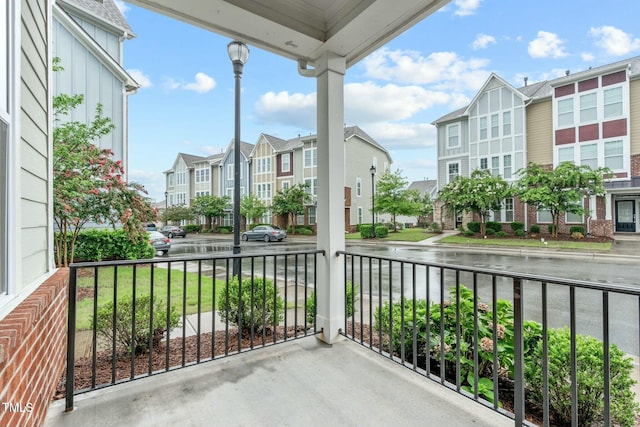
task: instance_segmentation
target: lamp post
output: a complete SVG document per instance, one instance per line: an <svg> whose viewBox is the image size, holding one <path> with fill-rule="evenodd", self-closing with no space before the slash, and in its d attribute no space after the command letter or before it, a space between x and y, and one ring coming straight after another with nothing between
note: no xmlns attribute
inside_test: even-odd
<svg viewBox="0 0 640 427"><path fill-rule="evenodd" d="M244 65L248 59L249 55L249 49L244 43L237 41L233 41L228 44L227 49L229 57L233 65L233 69L235 77L235 122L234 145L234 182L233 215L233 230L234 234L233 251L234 255L241 253L240 242L240 144L240 105L241 77ZM233 276L239 275L240 269L240 258L234 258L233 265Z"/></svg>
<svg viewBox="0 0 640 427"><path fill-rule="evenodd" d="M372 237L376 238L375 225L375 184L374 179L375 181L376 168L373 164L370 168L372 187Z"/></svg>
<svg viewBox="0 0 640 427"><path fill-rule="evenodd" d="M168 191L166 191L164 192L165 200L165 208L164 215L162 219L164 220L165 226L167 222L166 219L167 212L166 212L168 208Z"/></svg>

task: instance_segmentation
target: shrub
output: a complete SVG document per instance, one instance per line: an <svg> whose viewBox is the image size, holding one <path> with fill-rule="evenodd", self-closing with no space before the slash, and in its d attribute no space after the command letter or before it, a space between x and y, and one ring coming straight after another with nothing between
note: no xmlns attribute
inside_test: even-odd
<svg viewBox="0 0 640 427"><path fill-rule="evenodd" d="M203 228L199 231L202 233L211 233L212 231L212 230L207 228Z"/></svg>
<svg viewBox="0 0 640 427"><path fill-rule="evenodd" d="M76 240L74 258L75 261L94 261L126 259L151 259L155 254L155 250L149 243L145 236L136 241L132 241L124 230L91 229L80 232ZM56 232L56 238L60 238L60 234Z"/></svg>
<svg viewBox="0 0 640 427"><path fill-rule="evenodd" d="M495 233L497 237L499 237L503 238L508 236L508 233L504 231L499 231Z"/></svg>
<svg viewBox="0 0 640 427"><path fill-rule="evenodd" d="M381 238L388 236L389 230L387 227L381 226L376 226L375 231L376 233L376 237Z"/></svg>
<svg viewBox="0 0 640 427"><path fill-rule="evenodd" d="M279 290L270 279L254 278L245 278L240 285L236 275L220 291L217 303L217 307L222 320L231 322L240 323L242 330L256 332L261 331L271 325L278 325L284 316L284 301L279 295Z"/></svg>
<svg viewBox="0 0 640 427"><path fill-rule="evenodd" d="M496 233L496 231L492 228L488 228L487 226L486 231L486 235L488 236L497 234Z"/></svg>
<svg viewBox="0 0 640 427"><path fill-rule="evenodd" d="M430 226L431 231L436 232L440 232L441 230L440 224L439 223L434 221L434 222L431 223Z"/></svg>
<svg viewBox="0 0 640 427"><path fill-rule="evenodd" d="M350 281L348 280L346 290L346 302L345 300L346 316L351 317L356 311L356 303L358 300L358 293L359 287L356 283L355 285ZM316 313L316 298L315 291L312 291L308 298L306 302L306 320L308 324L313 324L315 319Z"/></svg>
<svg viewBox="0 0 640 427"><path fill-rule="evenodd" d="M571 226L569 230L569 234L572 235L575 233L579 233L583 235L584 237L585 231L584 226L578 225L574 226Z"/></svg>
<svg viewBox="0 0 640 427"><path fill-rule="evenodd" d="M476 234L472 231L470 230L466 230L462 232L464 236L469 237L471 237L475 235Z"/></svg>
<svg viewBox="0 0 640 427"><path fill-rule="evenodd" d="M535 224L531 226L530 231L532 233L537 234L535 233L540 233L540 226Z"/></svg>
<svg viewBox="0 0 640 427"><path fill-rule="evenodd" d="M233 226L218 226L217 228L217 232L223 234L228 234L232 232L233 230Z"/></svg>
<svg viewBox="0 0 640 427"><path fill-rule="evenodd" d="M475 233L479 233L481 229L481 223L479 222L472 221L467 223L467 228Z"/></svg>
<svg viewBox="0 0 640 427"><path fill-rule="evenodd" d="M201 231L202 227L199 225L192 224L188 224L183 227L186 233L197 233Z"/></svg>
<svg viewBox="0 0 640 427"><path fill-rule="evenodd" d="M167 329L167 320L166 305L160 300L152 302L150 295L136 296L135 305L135 335L132 335L133 315L133 301L131 296L127 296L118 300L115 310L115 329L113 323L114 304L112 300L98 308L95 326L98 334L106 338L110 343L113 339L114 328L116 336L115 340L120 346L125 348L129 355L133 352L137 355L145 353L149 350L150 342L155 347L159 344L167 330L179 326L179 316L174 307L170 307L169 324ZM152 331L149 330L151 311L153 305Z"/></svg>
<svg viewBox="0 0 640 427"><path fill-rule="evenodd" d="M365 239L373 237L372 236L372 226L369 224L361 224L360 226L360 230L361 238Z"/></svg>
<svg viewBox="0 0 640 427"><path fill-rule="evenodd" d="M576 339L577 362L578 410L581 425L601 425L604 418L604 364L603 343L595 338L577 334ZM571 343L569 328L548 330L549 403L556 423L564 425L571 425ZM633 369L632 359L613 344L610 347L610 371L611 415L613 424L623 426L633 426L635 422L635 414L639 409L630 386L636 383L631 376ZM542 402L543 398L542 375L543 360L542 355L542 343L539 339L532 352L525 357L525 383L527 388L528 400Z"/></svg>
<svg viewBox="0 0 640 427"><path fill-rule="evenodd" d="M579 240L584 238L584 235L581 233L576 231L576 232L571 233L571 237L576 240Z"/></svg>
<svg viewBox="0 0 640 427"><path fill-rule="evenodd" d="M313 235L314 233L312 229L308 228L303 228L299 230L296 227L296 232L297 234L306 235Z"/></svg>
<svg viewBox="0 0 640 427"><path fill-rule="evenodd" d="M498 233L496 232L502 231L502 224L499 222L492 221L488 221L486 224L486 228L487 230L491 229L495 232Z"/></svg>
<svg viewBox="0 0 640 427"><path fill-rule="evenodd" d="M523 237L525 236L525 232L524 229L518 229L514 231L514 235L518 237Z"/></svg>
<svg viewBox="0 0 640 427"><path fill-rule="evenodd" d="M553 233L553 231L554 225L552 224L548 224L547 229L548 233Z"/></svg>
<svg viewBox="0 0 640 427"><path fill-rule="evenodd" d="M511 229L514 233L518 230L523 230L524 232L524 223L520 222L512 222L510 225Z"/></svg>

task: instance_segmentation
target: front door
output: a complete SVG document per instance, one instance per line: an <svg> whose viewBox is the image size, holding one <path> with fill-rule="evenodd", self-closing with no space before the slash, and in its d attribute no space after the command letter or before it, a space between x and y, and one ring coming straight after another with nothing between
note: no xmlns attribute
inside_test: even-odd
<svg viewBox="0 0 640 427"><path fill-rule="evenodd" d="M636 232L635 215L635 208L636 200L620 200L616 202L616 232Z"/></svg>

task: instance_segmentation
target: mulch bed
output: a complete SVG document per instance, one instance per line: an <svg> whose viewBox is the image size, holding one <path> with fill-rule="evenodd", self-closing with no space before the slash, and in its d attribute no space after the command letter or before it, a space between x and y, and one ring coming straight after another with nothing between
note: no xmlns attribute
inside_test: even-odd
<svg viewBox="0 0 640 427"><path fill-rule="evenodd" d="M610 243L615 242L613 238L602 236L586 236L581 239L575 239L567 234L560 234L556 237L553 237L549 234L529 234L525 236L519 237L509 233L506 237L500 237L495 235L488 235L484 237L477 233L471 236L466 236L461 233L457 236L473 239L483 240L486 239L496 240L507 239L518 240L516 239L525 240L539 240L544 239L544 241L569 241L574 242L597 243Z"/></svg>

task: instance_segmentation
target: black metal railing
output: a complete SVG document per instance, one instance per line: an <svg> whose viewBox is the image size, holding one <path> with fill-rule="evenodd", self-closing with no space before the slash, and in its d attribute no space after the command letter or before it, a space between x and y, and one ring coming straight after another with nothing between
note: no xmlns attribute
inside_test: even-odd
<svg viewBox="0 0 640 427"><path fill-rule="evenodd" d="M633 368L631 358L640 354L640 291L637 287L561 279L447 264L412 261L341 251L337 254L344 258L345 280L345 336L429 378L511 418L517 426L535 424L548 426L561 424L584 425L587 417L595 417L596 425L623 425L620 405L636 406L629 383L619 378L630 378ZM620 383L629 390L614 391Z"/></svg>
<svg viewBox="0 0 640 427"><path fill-rule="evenodd" d="M203 256L148 260L78 263L70 265L66 389L66 409L73 410L73 395L108 386L310 335L315 334L315 301L309 302L315 292L318 255L324 255L324 251L315 250L270 254ZM240 259L241 267L238 279L231 276L235 259Z"/></svg>

